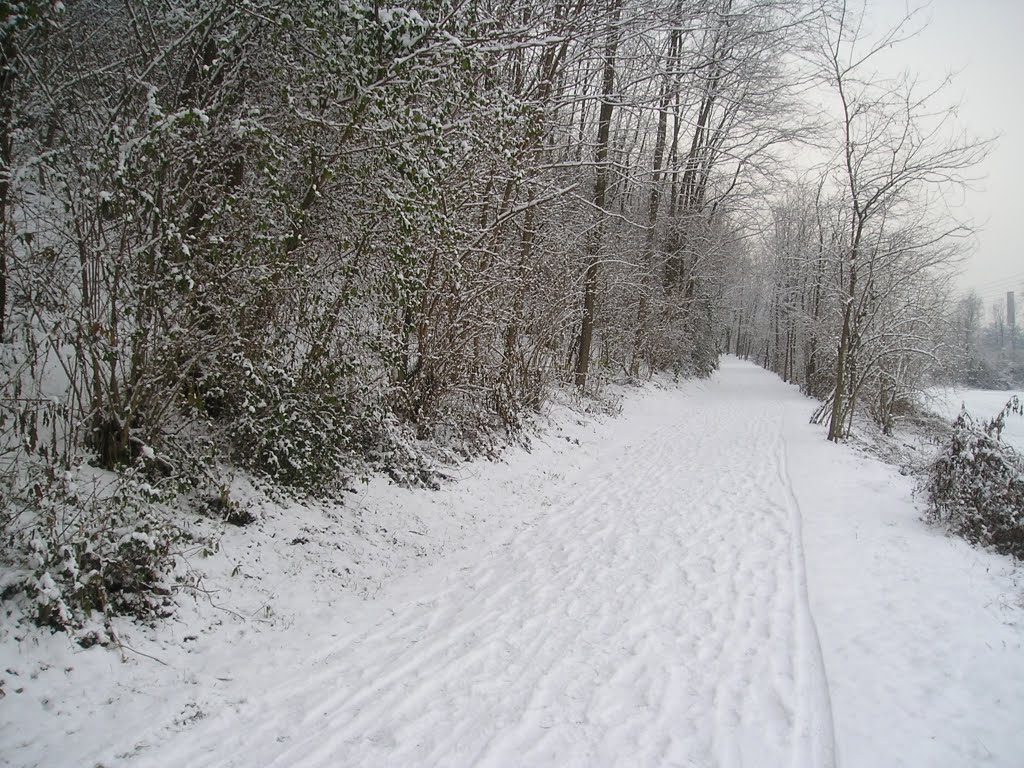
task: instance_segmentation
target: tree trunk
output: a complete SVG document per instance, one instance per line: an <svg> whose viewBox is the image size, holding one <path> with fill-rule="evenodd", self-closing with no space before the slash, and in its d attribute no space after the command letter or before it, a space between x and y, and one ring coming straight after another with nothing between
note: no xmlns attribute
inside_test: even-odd
<svg viewBox="0 0 1024 768"><path fill-rule="evenodd" d="M9 263L8 254L13 234L9 227L10 214L9 207L10 183L13 161L13 132L15 68L15 60L16 53L13 30L7 30L0 48L0 343L5 339L6 329Z"/></svg>
<svg viewBox="0 0 1024 768"><path fill-rule="evenodd" d="M837 357L835 385L828 437L830 441L836 442L843 437L843 430L846 378L846 372L850 350L852 315L852 298L850 298L844 311L844 318L838 350Z"/></svg>
<svg viewBox="0 0 1024 768"><path fill-rule="evenodd" d="M585 388L589 371L599 273L599 253L603 232L609 170L608 163L610 128L614 105L613 96L616 58L619 33L618 26L621 8L621 0L612 0L611 14L604 56L602 87L602 97L598 125L597 146L595 155L596 175L594 198L597 220L592 236L588 241L584 286L583 316L580 330L575 375L575 385L581 390Z"/></svg>

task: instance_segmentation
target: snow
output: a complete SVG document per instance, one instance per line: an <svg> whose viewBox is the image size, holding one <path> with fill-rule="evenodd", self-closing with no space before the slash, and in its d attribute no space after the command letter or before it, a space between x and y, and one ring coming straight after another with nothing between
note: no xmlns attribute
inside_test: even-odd
<svg viewBox="0 0 1024 768"><path fill-rule="evenodd" d="M823 647L841 761L843 766L942 766L952 768L1021 765L1024 743L1019 723L1024 712L1024 632L1021 573L1008 558L981 551L922 523L911 499L915 482L876 460L815 440L816 434L791 440L793 465L802 468L794 477L794 491L801 504L811 604Z"/></svg>
<svg viewBox="0 0 1024 768"><path fill-rule="evenodd" d="M558 408L545 438L499 462L466 464L464 477L434 493L373 484L341 510L263 509L261 527L229 531L216 554L195 566L214 599L183 606L178 617L155 631L119 624L129 661L101 648L81 650L62 637L5 628L0 656L6 698L0 699L0 764L139 766L792 766L1018 766L1024 745L1018 724L1024 712L1024 628L1017 573L1009 561L945 536L918 520L909 479L869 456L826 442L820 429L806 422L815 405L773 375L727 357L711 381L624 391L622 416L589 420Z"/></svg>
<svg viewBox="0 0 1024 768"><path fill-rule="evenodd" d="M961 388L936 388L929 392L929 403L934 411L952 421L958 415L963 405L977 422L987 421L994 417L1015 394L1024 402L1024 392L1017 390L984 390ZM1001 438L1013 446L1019 451L1024 452L1024 417L1011 413L1006 419Z"/></svg>

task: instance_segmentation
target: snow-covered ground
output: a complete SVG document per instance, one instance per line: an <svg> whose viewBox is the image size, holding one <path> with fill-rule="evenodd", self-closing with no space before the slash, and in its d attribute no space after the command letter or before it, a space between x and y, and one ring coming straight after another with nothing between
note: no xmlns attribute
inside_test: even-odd
<svg viewBox="0 0 1024 768"><path fill-rule="evenodd" d="M929 391L928 403L933 410L950 420L955 419L963 406L977 422L990 420L1002 409L1013 396L1018 396L1024 403L1024 391L981 390L960 388L935 388ZM1020 451L1024 452L1024 417L1012 413L1006 420L1002 438Z"/></svg>
<svg viewBox="0 0 1024 768"><path fill-rule="evenodd" d="M820 429L806 423L814 404L770 374L728 357L712 380L626 393L620 418L583 421L561 411L546 438L500 462L467 464L465 477L437 492L401 490L376 483L344 509L268 512L261 528L232 531L207 563L203 584L217 599L184 606L178 618L155 632L121 625L129 662L110 651L74 647L63 637L29 633L20 644L6 627L0 649L6 698L0 699L0 764L47 766L740 766L805 768L899 766L1020 766L1024 748L1024 613L1017 576L1009 561L944 536L919 521L909 480L873 458L825 441Z"/></svg>

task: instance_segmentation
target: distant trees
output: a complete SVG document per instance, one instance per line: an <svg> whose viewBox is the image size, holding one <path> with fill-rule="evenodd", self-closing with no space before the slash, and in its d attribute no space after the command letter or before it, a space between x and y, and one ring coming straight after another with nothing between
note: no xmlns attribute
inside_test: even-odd
<svg viewBox="0 0 1024 768"><path fill-rule="evenodd" d="M953 310L952 322L955 335L954 348L956 352L957 361L963 368L965 374L974 369L978 361L981 330L983 321L984 305L980 296L976 292L972 292L959 299Z"/></svg>
<svg viewBox="0 0 1024 768"><path fill-rule="evenodd" d="M1019 326L1011 331L1007 322L1006 301L1001 298L986 303L977 292L971 291L951 301L947 309L945 322L949 330L950 338L947 353L937 377L945 383L959 384L984 389L1007 389L1024 386L1024 351L1021 343Z"/></svg>

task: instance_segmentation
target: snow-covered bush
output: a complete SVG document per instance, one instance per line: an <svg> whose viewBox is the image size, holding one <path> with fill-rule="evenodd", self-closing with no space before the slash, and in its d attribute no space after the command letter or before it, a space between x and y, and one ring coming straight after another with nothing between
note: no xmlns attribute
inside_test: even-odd
<svg viewBox="0 0 1024 768"><path fill-rule="evenodd" d="M1000 438L1007 415L1024 413L1020 402L1015 396L994 419L986 423L977 424L964 409L954 422L952 437L942 455L930 466L925 487L930 517L972 542L994 547L997 551L1024 559L1024 458Z"/></svg>
<svg viewBox="0 0 1024 768"><path fill-rule="evenodd" d="M7 555L18 554L19 566L10 567L4 581L5 598L24 593L29 602L28 613L38 624L56 629L71 629L83 626L95 612L107 616L116 614L145 619L166 614L172 583L173 549L183 536L179 528L173 524L157 490L144 481L111 473L93 474L85 470L64 472L47 486L34 485L31 498L23 500L21 525L9 527Z"/></svg>
<svg viewBox="0 0 1024 768"><path fill-rule="evenodd" d="M254 362L237 353L223 366L223 370L204 379L201 388L202 402L210 415L224 426L233 459L241 466L280 484L311 491L326 491L342 477L348 434L344 405L334 394L334 382L319 377L317 382L301 382L284 367L267 362Z"/></svg>

